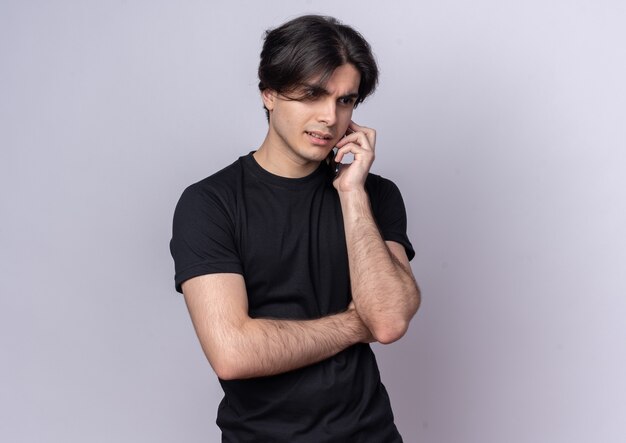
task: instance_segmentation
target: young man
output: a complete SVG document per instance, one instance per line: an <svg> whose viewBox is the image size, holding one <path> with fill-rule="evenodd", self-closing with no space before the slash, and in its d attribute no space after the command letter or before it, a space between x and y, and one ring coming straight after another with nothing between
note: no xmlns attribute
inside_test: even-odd
<svg viewBox="0 0 626 443"><path fill-rule="evenodd" d="M368 172L374 160L375 131L352 122L353 109L374 90L379 73L368 43L357 32L329 17L303 16L266 33L259 69L259 85L269 124L268 134L259 148L224 169L184 190L175 212L171 249L176 265L175 287L184 295L199 341L226 394L216 417L225 442L401 442L387 396L369 342L392 343L403 336L419 305L420 295L408 263L415 253L406 235L406 214L400 193L392 182ZM355 157L350 164L340 164L348 153Z"/></svg>

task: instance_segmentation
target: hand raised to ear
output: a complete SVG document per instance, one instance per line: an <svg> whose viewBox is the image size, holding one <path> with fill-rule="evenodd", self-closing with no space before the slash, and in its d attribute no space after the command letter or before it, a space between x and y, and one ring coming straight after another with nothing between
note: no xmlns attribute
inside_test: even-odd
<svg viewBox="0 0 626 443"><path fill-rule="evenodd" d="M348 164L341 164L340 168L334 183L334 187L340 192L349 192L355 190L364 189L364 184L375 157L374 151L376 139L376 130L358 125L352 121L348 128L352 132L343 137L337 144L338 151L335 157L335 162L340 163L346 154L350 153L354 155L354 159L352 163Z"/></svg>

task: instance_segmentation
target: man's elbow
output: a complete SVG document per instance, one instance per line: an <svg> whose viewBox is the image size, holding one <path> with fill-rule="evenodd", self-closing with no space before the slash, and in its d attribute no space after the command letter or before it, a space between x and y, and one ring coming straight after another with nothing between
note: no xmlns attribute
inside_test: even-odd
<svg viewBox="0 0 626 443"><path fill-rule="evenodd" d="M207 357L212 368L218 378L225 381L247 378L245 368L242 361L230 352L225 352L212 358Z"/></svg>
<svg viewBox="0 0 626 443"><path fill-rule="evenodd" d="M218 378L225 381L234 380L242 378L239 373L238 368L231 365L226 364L222 362L218 364L212 364L213 369Z"/></svg>
<svg viewBox="0 0 626 443"><path fill-rule="evenodd" d="M382 344L389 344L399 340L405 335L408 330L410 322L413 317L419 308L420 302L419 291L418 294L413 305L408 308L408 311L398 315L394 318L381 318L370 327L373 336L376 341Z"/></svg>
<svg viewBox="0 0 626 443"><path fill-rule="evenodd" d="M405 335L408 329L409 322L404 320L400 320L391 322L386 322L372 329L372 335L376 341L382 344L390 344L397 341Z"/></svg>

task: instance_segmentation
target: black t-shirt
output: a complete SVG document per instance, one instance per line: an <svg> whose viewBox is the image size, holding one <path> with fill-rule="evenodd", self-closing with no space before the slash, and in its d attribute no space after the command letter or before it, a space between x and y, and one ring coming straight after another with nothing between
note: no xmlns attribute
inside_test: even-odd
<svg viewBox="0 0 626 443"><path fill-rule="evenodd" d="M182 282L196 276L213 273L238 273L243 275L248 295L250 316L283 319L313 319L345 310L351 300L348 262L342 214L338 195L332 184L333 174L324 162L309 176L293 179L276 176L261 168L250 153L224 169L186 189L178 202L174 216L173 235L170 246L176 269L175 287L180 293ZM217 421L225 442L400 442L401 438L396 429L387 393L381 382L374 354L368 344L357 344L324 361L279 375L242 380L220 381L225 395L219 407ZM400 192L392 182L374 174L369 174L366 184L373 212L383 238L403 244L410 259L415 255L406 233L406 213Z"/></svg>

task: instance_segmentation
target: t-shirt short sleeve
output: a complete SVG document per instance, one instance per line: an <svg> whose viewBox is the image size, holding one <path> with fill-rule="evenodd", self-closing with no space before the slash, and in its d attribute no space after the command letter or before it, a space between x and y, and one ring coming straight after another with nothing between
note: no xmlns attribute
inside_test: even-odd
<svg viewBox="0 0 626 443"><path fill-rule="evenodd" d="M179 200L174 214L172 238L170 242L170 250L175 263L175 286L177 291L182 293L181 283L191 278L202 275L216 273L243 273L241 262L235 240L235 225L232 214L228 210L229 206L225 200L228 196L220 195L208 186L204 186L200 182L186 189Z"/></svg>
<svg viewBox="0 0 626 443"><path fill-rule="evenodd" d="M382 236L385 241L394 241L403 245L406 251L408 259L412 260L415 255L414 249L407 235L407 220L406 211L403 199L399 189L393 182L389 180L374 174L370 174L366 186L370 195L370 199L372 206L372 210Z"/></svg>

